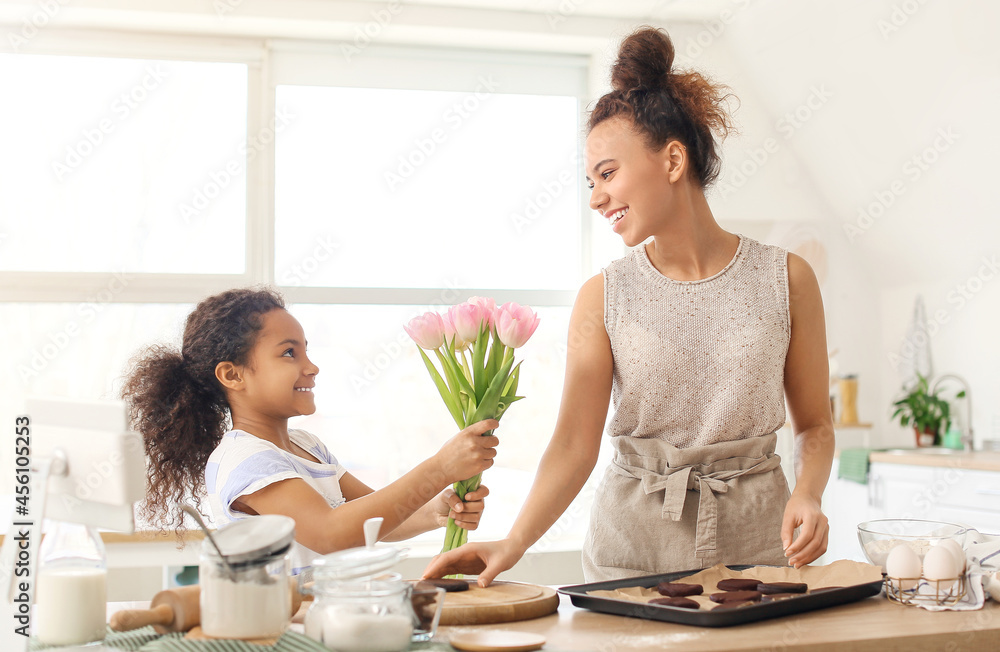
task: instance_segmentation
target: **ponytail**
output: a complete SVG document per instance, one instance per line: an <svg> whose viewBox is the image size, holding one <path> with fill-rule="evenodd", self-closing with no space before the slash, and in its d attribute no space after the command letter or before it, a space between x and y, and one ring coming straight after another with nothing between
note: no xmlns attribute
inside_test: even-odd
<svg viewBox="0 0 1000 652"><path fill-rule="evenodd" d="M204 473L208 458L220 442L230 423L229 405L224 389L215 377L215 368L221 362L230 361L237 365L246 364L264 315L271 310L285 308L282 297L271 289L237 289L204 299L187 318L181 352L167 345L154 345L143 350L130 361L121 395L127 404L130 427L141 434L147 461L147 493L138 513L161 530L182 530L184 519L179 506L191 500L198 502L205 496Z"/></svg>

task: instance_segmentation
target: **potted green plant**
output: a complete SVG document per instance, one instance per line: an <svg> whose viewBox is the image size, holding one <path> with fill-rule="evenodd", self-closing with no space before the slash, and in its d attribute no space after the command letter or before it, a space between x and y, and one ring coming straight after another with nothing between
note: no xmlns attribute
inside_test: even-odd
<svg viewBox="0 0 1000 652"><path fill-rule="evenodd" d="M892 416L893 421L897 418L903 427L912 425L916 436L917 446L930 446L939 443L941 434L950 427L950 404L938 396L938 392L930 392L928 379L917 373L918 382L908 390L904 387L905 395L894 403L895 410Z"/></svg>

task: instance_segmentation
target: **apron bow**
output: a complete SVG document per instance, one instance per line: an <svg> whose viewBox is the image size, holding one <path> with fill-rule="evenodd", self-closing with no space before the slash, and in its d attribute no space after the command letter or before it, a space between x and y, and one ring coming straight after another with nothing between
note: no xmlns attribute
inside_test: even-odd
<svg viewBox="0 0 1000 652"><path fill-rule="evenodd" d="M661 518L680 521L688 491L699 491L699 496L695 542L697 555L704 556L715 552L717 548L718 506L716 494L728 492L730 480L745 475L769 472L779 467L781 459L771 453L749 468L716 471L712 472L710 463L701 470L693 466L669 467L661 472L626 463L622 456L616 455L613 463L633 477L639 479L642 490L647 496L663 490L664 494Z"/></svg>

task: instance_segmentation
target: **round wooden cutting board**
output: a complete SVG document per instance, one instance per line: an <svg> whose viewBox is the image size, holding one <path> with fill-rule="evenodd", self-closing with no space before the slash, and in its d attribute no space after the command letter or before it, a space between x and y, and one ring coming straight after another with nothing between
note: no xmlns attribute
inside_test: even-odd
<svg viewBox="0 0 1000 652"><path fill-rule="evenodd" d="M452 626L503 623L537 618L555 612L559 602L558 594L551 588L532 584L516 582L496 581L484 589L471 581L469 591L453 592L447 593L439 625Z"/></svg>

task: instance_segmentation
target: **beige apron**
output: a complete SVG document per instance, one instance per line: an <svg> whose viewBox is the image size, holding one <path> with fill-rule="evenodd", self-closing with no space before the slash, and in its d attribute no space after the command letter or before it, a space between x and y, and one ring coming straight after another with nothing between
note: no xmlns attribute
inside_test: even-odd
<svg viewBox="0 0 1000 652"><path fill-rule="evenodd" d="M596 493L583 552L583 567L586 583L709 567L717 563L787 565L779 534L789 491L775 448L777 436L773 433L763 436L679 449L662 440L621 436L611 438L616 452Z"/></svg>

